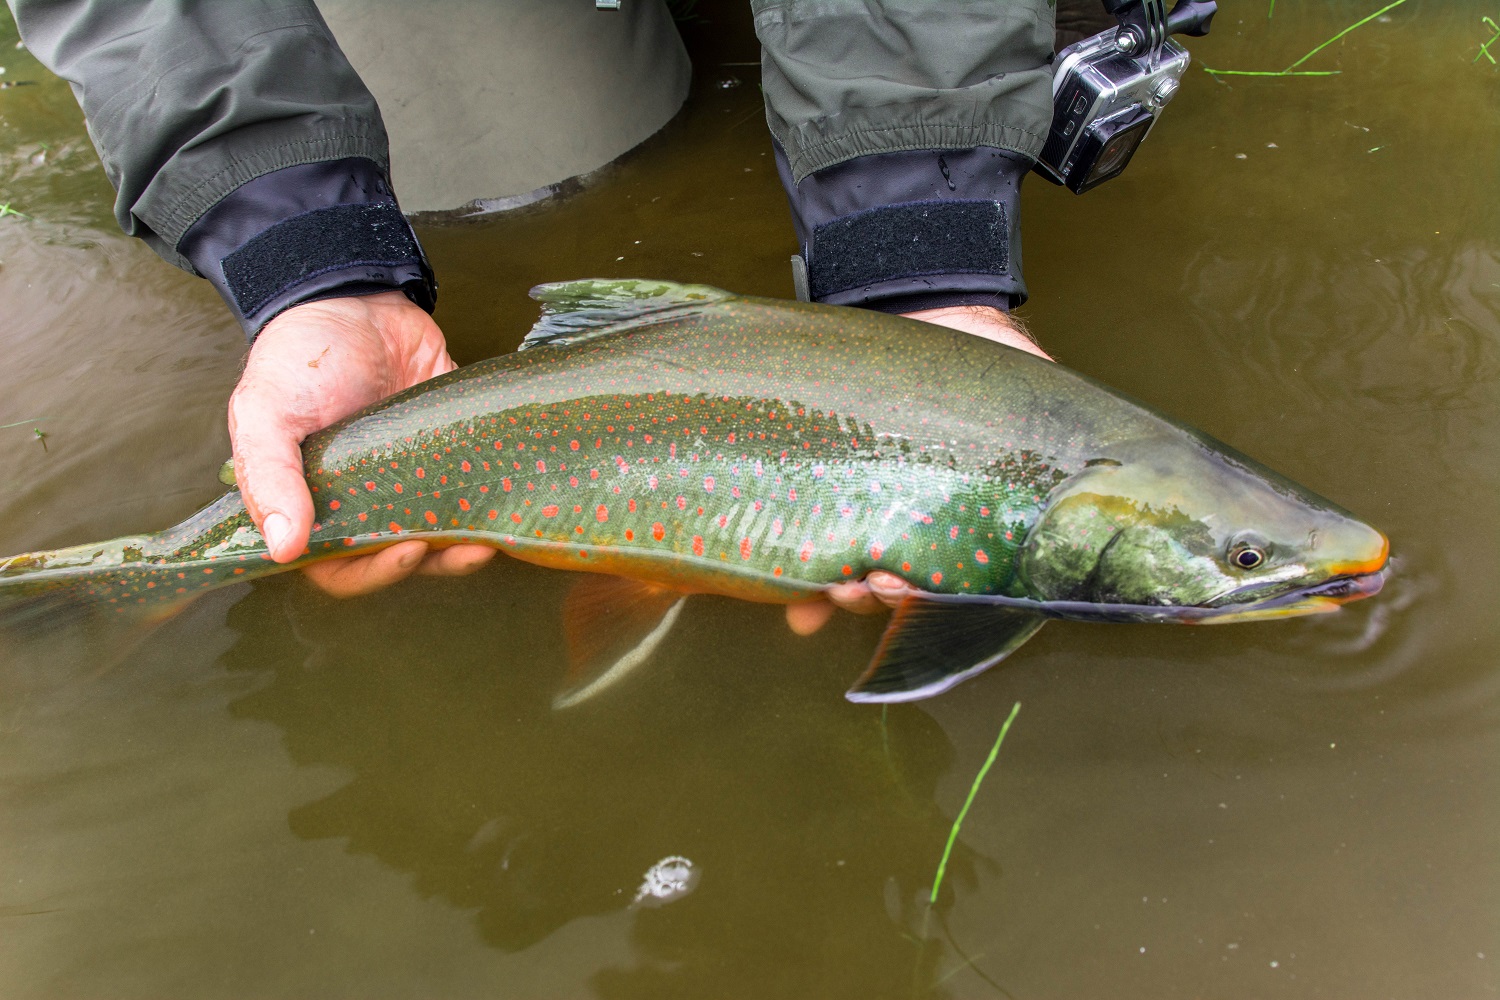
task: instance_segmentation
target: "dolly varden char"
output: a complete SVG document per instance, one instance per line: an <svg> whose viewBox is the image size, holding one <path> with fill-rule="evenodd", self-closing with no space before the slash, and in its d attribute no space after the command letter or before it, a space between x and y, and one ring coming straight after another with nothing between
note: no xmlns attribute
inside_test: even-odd
<svg viewBox="0 0 1500 1000"><path fill-rule="evenodd" d="M397 394L308 438L303 449L317 520L303 561L354 554L414 536L444 543L479 541L545 566L618 575L682 591L786 603L881 568L932 595L984 595L1044 602L1067 594L1040 592L1017 554L1056 487L1100 461L1117 466L1115 446L1144 440L1198 453L1216 444L1062 366L966 334L880 313L731 295L716 289L637 281L592 281L540 286L544 315L519 352L465 367ZM30 595L54 589L124 609L177 602L208 587L290 568L271 562L235 491L181 525L160 534L19 557L0 563L0 588L17 583ZM928 667L891 688L894 695L938 691L963 673L948 665L934 688ZM1066 558L1083 558L1114 536L1080 529ZM1000 623L1012 649L1041 624L1034 607L1023 621ZM1379 568L1366 552L1360 573Z"/></svg>

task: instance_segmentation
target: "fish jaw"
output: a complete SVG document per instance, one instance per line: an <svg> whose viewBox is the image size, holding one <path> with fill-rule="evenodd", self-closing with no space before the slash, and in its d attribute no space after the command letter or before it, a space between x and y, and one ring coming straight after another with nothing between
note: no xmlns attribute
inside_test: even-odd
<svg viewBox="0 0 1500 1000"><path fill-rule="evenodd" d="M1383 560L1376 570L1341 576L1324 583L1242 608L1185 620L1195 624L1223 624L1254 621L1260 621L1334 612L1347 603L1374 595L1381 590L1389 573L1388 563Z"/></svg>

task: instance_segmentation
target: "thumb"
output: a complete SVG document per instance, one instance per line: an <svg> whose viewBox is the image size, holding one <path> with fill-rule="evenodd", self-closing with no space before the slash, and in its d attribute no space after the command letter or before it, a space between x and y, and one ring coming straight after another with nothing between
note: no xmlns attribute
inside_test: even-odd
<svg viewBox="0 0 1500 1000"><path fill-rule="evenodd" d="M231 401L229 421L237 481L251 518L261 530L272 559L279 563L289 562L303 553L307 546L313 518L313 506L304 475L300 436L291 430L273 409L259 404L252 398L237 397Z"/></svg>

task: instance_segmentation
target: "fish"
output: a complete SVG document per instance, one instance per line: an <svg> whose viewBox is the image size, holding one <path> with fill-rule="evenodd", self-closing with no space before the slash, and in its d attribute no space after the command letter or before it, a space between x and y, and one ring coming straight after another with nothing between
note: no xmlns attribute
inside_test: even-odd
<svg viewBox="0 0 1500 1000"><path fill-rule="evenodd" d="M331 558L360 555L406 539L490 545L526 562L583 573L562 609L570 664L558 707L592 698L649 659L693 593L780 604L806 600L879 569L911 585L848 699L880 703L932 697L1004 660L1049 620L1218 624L1324 613L1378 592L1388 572L1389 540L1349 512L1212 438L1063 365L982 338L886 313L742 295L711 287L634 278L547 283L531 290L543 313L517 352L466 366L393 395L305 439L302 453L316 516L307 550L286 565L273 562L236 489L166 531L0 559L0 625L44 624L87 609L140 620L163 617L205 591Z"/></svg>

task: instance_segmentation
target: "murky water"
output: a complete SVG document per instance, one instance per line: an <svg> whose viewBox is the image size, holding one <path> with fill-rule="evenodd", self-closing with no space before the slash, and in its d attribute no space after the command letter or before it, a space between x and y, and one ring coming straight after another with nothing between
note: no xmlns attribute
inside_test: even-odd
<svg viewBox="0 0 1500 1000"><path fill-rule="evenodd" d="M130 650L90 648L74 636L44 650L0 652L0 996L13 997L511 996L516 997L1478 997L1500 990L1500 732L1496 462L1500 436L1499 72L1478 54L1486 6L1414 0L1315 57L1329 78L1212 79L1197 70L1125 177L1081 198L1030 182L1025 210L1031 325L1062 360L1231 442L1368 519L1392 537L1400 568L1384 594L1331 617L1210 629L1053 624L1004 667L931 702L879 710L840 697L871 651L882 622L844 615L810 641L792 637L774 607L698 598L647 673L578 710L554 713L566 575L503 560L467 581L420 580L342 604L287 576L210 596ZM213 476L228 447L221 416L243 343L209 286L172 270L112 229L110 198L67 90L39 69L0 26L0 82L39 81L0 91L0 200L29 217L0 217L0 424L29 421L0 433L0 552L48 547L169 525L220 492ZM701 49L694 103L659 137L582 194L506 217L421 230L443 280L441 319L460 362L511 350L534 317L523 290L537 281L600 275L658 276L789 295L790 225L771 165L752 68L718 66L755 57L740 27ZM1192 48L1199 65L1276 70L1376 4L1236 4ZM925 902L950 824L1013 701L1025 705L969 815L936 908ZM692 891L654 906L633 904L652 867L673 856L691 861Z"/></svg>

